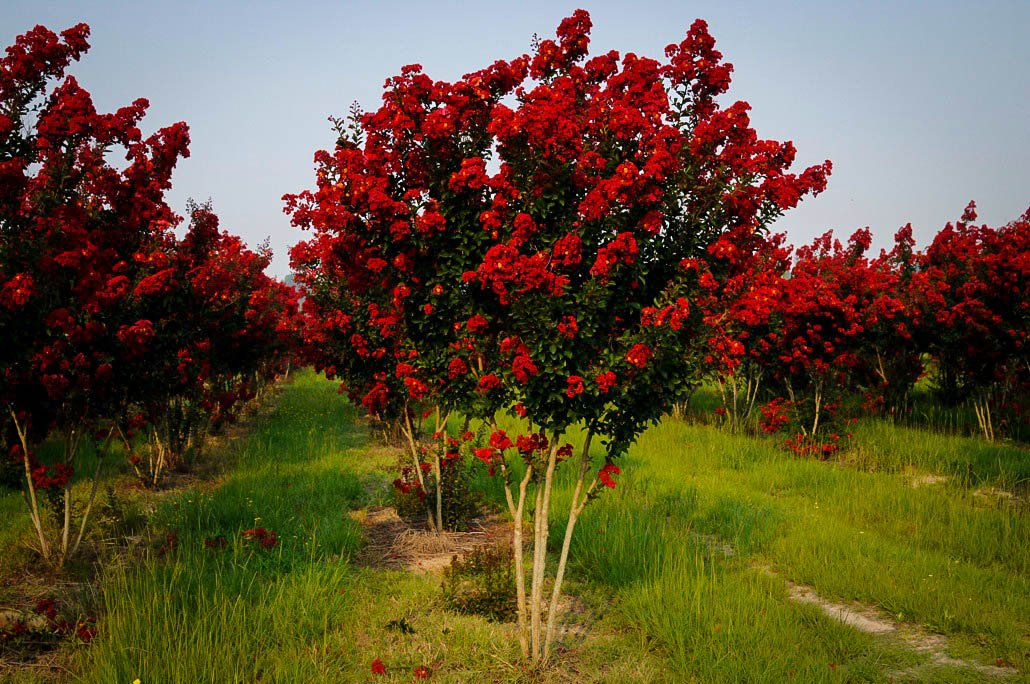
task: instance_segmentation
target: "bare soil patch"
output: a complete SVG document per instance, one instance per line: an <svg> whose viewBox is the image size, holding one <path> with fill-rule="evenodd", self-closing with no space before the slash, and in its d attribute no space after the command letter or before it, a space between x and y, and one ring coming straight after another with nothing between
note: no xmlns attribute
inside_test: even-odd
<svg viewBox="0 0 1030 684"><path fill-rule="evenodd" d="M361 524L364 530L367 542L358 556L357 563L370 567L410 571L416 573L439 573L449 566L455 556L462 555L480 547L503 543L510 537L511 523L499 515L487 515L471 521L469 531L434 533L423 524L413 524L402 520L392 506L368 510L353 511L348 514Z"/></svg>

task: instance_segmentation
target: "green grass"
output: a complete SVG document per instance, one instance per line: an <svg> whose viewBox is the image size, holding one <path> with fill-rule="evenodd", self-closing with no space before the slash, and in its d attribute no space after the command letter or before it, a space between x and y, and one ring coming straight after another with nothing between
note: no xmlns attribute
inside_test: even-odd
<svg viewBox="0 0 1030 684"><path fill-rule="evenodd" d="M363 425L331 384L305 371L283 389L271 414L221 454L228 464L221 481L161 498L149 522L155 535L177 534L177 550L105 566L95 599L102 633L90 647L68 646L66 664L81 682L355 682L368 681L370 660L381 657L391 673L385 681L410 682L413 666L430 665L435 682L776 682L983 681L983 675L967 668L935 665L894 637L868 635L833 621L816 607L790 601L785 579L813 586L824 598L877 605L902 622L948 636L951 655L991 665L999 658L1026 672L1030 666L1030 520L1025 503L990 491L1026 492L1030 456L1025 449L868 420L857 427L854 447L838 464L794 459L777 449L774 442L670 420L647 432L626 458L618 486L589 505L576 530L568 584L577 618L589 622L587 637L567 637L551 670L533 673L519 665L513 627L443 610L437 577L362 568L352 562L362 543L361 530L348 511L388 502L393 457L369 446ZM10 549L28 530L18 497L0 497L0 544ZM573 474L563 470L556 486L551 543L560 547ZM240 540L240 531L259 525L278 532L281 542L272 550L255 550ZM489 501L502 501L498 482L482 474L474 481ZM232 541L225 550L206 549L203 540L222 536ZM11 681L46 681L43 673L21 670ZM402 617L415 628L412 635L386 627ZM914 487L916 477L939 474L947 479Z"/></svg>

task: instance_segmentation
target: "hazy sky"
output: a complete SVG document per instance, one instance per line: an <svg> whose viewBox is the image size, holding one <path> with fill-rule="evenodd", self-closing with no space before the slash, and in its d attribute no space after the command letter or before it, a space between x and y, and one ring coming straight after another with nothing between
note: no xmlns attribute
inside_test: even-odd
<svg viewBox="0 0 1030 684"><path fill-rule="evenodd" d="M366 2L273 3L269 2L113 2L0 0L0 38L5 46L38 22L58 31L82 20L92 27L91 50L72 71L104 112L145 96L152 102L145 131L183 119L191 126L192 156L177 168L171 202L181 214L188 198L211 199L225 227L255 244L268 237L275 252L274 273L288 272L287 248L303 237L282 212L281 195L314 186L313 153L335 141L326 117L344 114L355 99L366 109L377 107L383 82L405 64L417 62L434 78L448 79L528 50L532 35L551 36L560 20L580 6L592 12L592 53L616 49L659 58L665 45L680 41L696 16L706 19L721 51L736 66L730 98L748 100L759 136L795 141L801 165L831 159L835 168L827 191L789 214L778 224L797 244L829 229L844 233L870 225L880 246L887 244L898 226L911 221L921 244L975 198L983 221L995 225L1018 217L1030 202L1030 2L744 2Z"/></svg>

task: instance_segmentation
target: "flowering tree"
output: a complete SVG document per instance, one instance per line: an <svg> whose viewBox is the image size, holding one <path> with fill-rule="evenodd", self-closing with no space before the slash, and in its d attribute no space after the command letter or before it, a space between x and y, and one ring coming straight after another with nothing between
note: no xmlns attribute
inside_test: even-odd
<svg viewBox="0 0 1030 684"><path fill-rule="evenodd" d="M953 403L968 400L973 404L983 436L993 440L995 431L994 413L1007 404L1017 416L1023 408L1017 405L1030 383L1030 361L1027 354L1030 307L1026 294L1030 289L1030 211L1000 229L976 224L975 204L969 203L960 221L948 225L938 233L924 255L918 258L919 270L914 280L919 291L918 304L924 328L923 342L936 367L938 386L943 400Z"/></svg>
<svg viewBox="0 0 1030 684"><path fill-rule="evenodd" d="M789 428L796 432L786 443L795 453L827 456L835 452L841 439L840 405L855 389L864 389L873 397L889 396L899 403L923 370L914 335L914 321L907 303L908 277L902 268L911 256L911 231L902 229L895 249L873 260L865 257L872 237L867 228L854 233L845 246L828 233L798 250L790 272L781 279L767 319L768 329L755 342L750 356L770 375L769 389L774 399L763 407L762 428L771 433Z"/></svg>
<svg viewBox="0 0 1030 684"><path fill-rule="evenodd" d="M25 472L25 497L43 558L61 566L81 545L95 497L100 468L112 440L132 428L151 424L159 452L177 454L171 435L183 435L183 407L203 409L203 424L232 417L232 410L283 364L299 332L296 292L263 274L270 255L247 250L238 238L219 232L213 213L196 208L190 232L180 241L171 230L179 220L164 200L176 162L188 154L188 128L181 122L144 138L139 127L148 103L140 99L110 115L96 112L89 94L70 76L53 85L87 48L88 27L82 24L57 35L41 26L19 37L0 62L0 328L7 342L0 352L0 404L3 408L2 436ZM72 482L82 444L93 442L99 457L79 522L73 526ZM40 463L33 449L53 430L63 437L64 452L55 464ZM48 501L57 517L59 541L50 542L44 510ZM152 462L151 481L156 482L167 463L162 456ZM126 159L120 170L106 162L107 155L121 151Z"/></svg>
<svg viewBox="0 0 1030 684"><path fill-rule="evenodd" d="M156 333L149 347L132 359L128 369L135 382L149 388L145 393L137 392L135 426L147 425L150 437L145 464L136 453L129 458L141 479L155 486L169 467L187 465L201 447L207 431L231 420L241 403L253 397L260 386L283 371L300 333L296 291L263 274L271 259L267 251L255 252L246 248L239 238L219 229L218 217L206 206L192 205L190 227L181 241L168 233L159 248L150 253L141 268L144 275L130 296L135 316L151 321Z"/></svg>
<svg viewBox="0 0 1030 684"><path fill-rule="evenodd" d="M909 409L911 391L924 372L923 351L920 346L922 323L914 280L917 266L911 224L897 230L894 248L882 251L877 258L857 261L850 278L851 288L861 299L864 333L857 353L860 361L856 383L867 390L866 407L877 412L897 415Z"/></svg>
<svg viewBox="0 0 1030 684"><path fill-rule="evenodd" d="M360 137L341 140L334 152L318 153L318 190L286 198L296 224L316 230L317 259L305 261L335 288L375 300L396 322L392 353L406 392L489 420L500 410L528 421L526 433L510 436L497 427L476 454L502 476L512 517L522 652L536 660L548 658L572 533L582 508L603 488L615 486L615 462L643 430L697 383L705 366L701 312L691 303L702 294L710 245L718 252L753 249L753 237L807 194L823 190L830 163L792 174L793 145L759 139L749 124L746 102L720 108L715 99L729 88L731 65L723 63L704 22L696 22L681 43L668 46L665 62L612 52L587 60L590 18L580 10L559 25L557 39L538 42L533 53L469 74L453 84L433 81L413 65L388 82L382 108L354 122ZM546 628L542 619L551 490L557 465L571 458L575 447L565 441L583 426L577 479L555 578ZM533 493L534 545L530 585L527 597L521 534L530 488ZM590 448L595 436L605 442L605 465L593 472ZM379 326L386 338L392 326Z"/></svg>
<svg viewBox="0 0 1030 684"><path fill-rule="evenodd" d="M82 440L97 441L101 457L113 434L111 420L125 411L132 379L122 374L122 363L145 351L155 335L151 320L131 318L127 300L140 275L138 266L175 219L162 197L177 159L187 154L188 135L185 124L175 124L144 139L138 127L148 105L143 99L112 114L97 113L87 92L70 76L53 88L53 81L61 79L67 66L87 49L88 26L78 25L58 35L40 26L19 37L0 62L0 325L6 339L1 361L0 396L18 439L16 450L25 468L26 499L44 558L60 564L80 546L96 489L96 476L75 537L72 522L71 480ZM52 547L45 535L38 490L51 490L62 511L60 540ZM36 462L32 446L52 428L63 433L65 449L62 459L51 467ZM123 149L126 163L122 171L109 165L104 156L115 149Z"/></svg>
<svg viewBox="0 0 1030 684"><path fill-rule="evenodd" d="M715 411L732 430L748 426L758 406L758 400L768 385L767 368L762 361L779 341L781 332L776 313L784 300L783 293L791 265L791 248L784 245L785 235L777 234L769 237L755 236L752 249L725 249L723 244L712 245L705 277L700 282L703 294L697 298L697 305L704 313L704 324L710 332L709 349L702 360L713 370L722 401ZM710 272L713 267L721 273L718 279Z"/></svg>

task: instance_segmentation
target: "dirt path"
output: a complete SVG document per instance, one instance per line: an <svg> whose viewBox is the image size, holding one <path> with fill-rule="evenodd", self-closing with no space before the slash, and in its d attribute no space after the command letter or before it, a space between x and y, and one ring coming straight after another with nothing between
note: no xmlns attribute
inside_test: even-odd
<svg viewBox="0 0 1030 684"><path fill-rule="evenodd" d="M769 566L755 565L755 570L781 579L787 587L789 599L797 603L814 605L830 618L865 633L893 638L911 650L928 656L928 661L910 669L889 673L895 678L904 679L917 674L923 669L929 667L952 667L972 670L990 678L1005 678L1017 676L1020 671L1003 663L989 665L949 655L949 639L944 635L932 633L917 624L901 622L885 611L876 607L853 602L845 603L835 602L820 596L812 586L796 583L785 578Z"/></svg>

